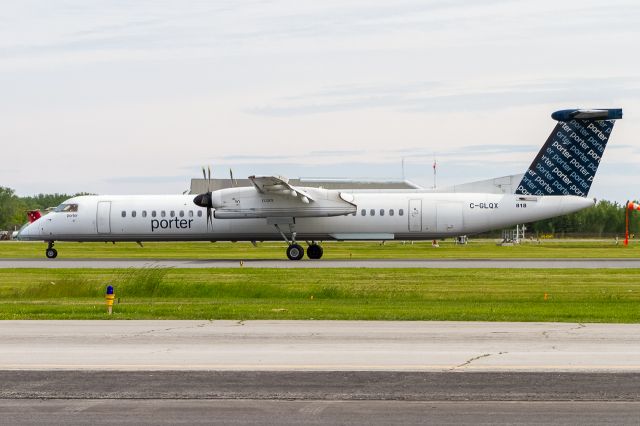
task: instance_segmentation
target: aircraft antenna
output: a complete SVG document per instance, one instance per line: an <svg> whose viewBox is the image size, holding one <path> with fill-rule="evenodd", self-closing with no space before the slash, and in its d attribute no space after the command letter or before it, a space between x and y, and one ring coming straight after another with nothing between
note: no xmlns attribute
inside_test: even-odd
<svg viewBox="0 0 640 426"><path fill-rule="evenodd" d="M436 189L437 185L436 176L437 178L437 164L435 155L434 153L433 166L433 189Z"/></svg>

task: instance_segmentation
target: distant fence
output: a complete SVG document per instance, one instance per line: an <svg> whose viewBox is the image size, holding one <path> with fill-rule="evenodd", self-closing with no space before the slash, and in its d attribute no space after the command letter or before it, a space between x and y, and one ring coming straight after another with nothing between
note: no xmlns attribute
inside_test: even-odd
<svg viewBox="0 0 640 426"><path fill-rule="evenodd" d="M615 238L624 239L624 232L614 233L599 233L577 232L566 232L546 233L526 232L524 240L535 239L533 240L558 239L572 239L576 238L595 239L593 238L602 239L608 239L615 240ZM485 232L485 233L470 235L470 239L479 238L489 238L500 239L503 237L502 230L496 230L498 231Z"/></svg>

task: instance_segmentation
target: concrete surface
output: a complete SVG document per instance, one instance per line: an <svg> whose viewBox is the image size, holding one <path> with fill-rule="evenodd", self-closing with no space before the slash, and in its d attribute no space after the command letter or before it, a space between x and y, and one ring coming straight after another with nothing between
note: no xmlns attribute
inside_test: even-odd
<svg viewBox="0 0 640 426"><path fill-rule="evenodd" d="M0 326L0 370L129 370L314 371L526 371L640 372L640 324L505 323L489 322L277 321L1 321Z"/></svg>

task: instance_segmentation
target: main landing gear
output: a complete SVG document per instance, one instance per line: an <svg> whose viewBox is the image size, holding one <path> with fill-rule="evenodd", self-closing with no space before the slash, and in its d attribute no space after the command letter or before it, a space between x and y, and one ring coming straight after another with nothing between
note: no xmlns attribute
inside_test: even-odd
<svg viewBox="0 0 640 426"><path fill-rule="evenodd" d="M287 248L287 257L291 260L301 260L304 256L304 250L302 246L296 243L291 243ZM320 259L323 254L323 248L319 245L315 243L311 243L307 249L307 255L309 259Z"/></svg>
<svg viewBox="0 0 640 426"><path fill-rule="evenodd" d="M291 260L301 260L304 256L304 251L303 247L296 243L293 243L288 246L286 251L287 257Z"/></svg>
<svg viewBox="0 0 640 426"><path fill-rule="evenodd" d="M48 246L45 252L46 257L50 259L56 258L58 254L57 250L54 247L53 249L54 243L53 241L49 241L48 244Z"/></svg>
<svg viewBox="0 0 640 426"><path fill-rule="evenodd" d="M307 250L307 255L309 259L319 259L322 257L323 253L323 248L319 245L314 242L309 245L309 246Z"/></svg>
<svg viewBox="0 0 640 426"><path fill-rule="evenodd" d="M301 260L305 255L304 248L296 242L296 234L291 223L289 226L291 235L291 239L283 232L278 224L273 224L288 245L286 253L289 260ZM321 246L314 242L312 242L307 249L307 255L309 259L320 259L323 254L323 250Z"/></svg>

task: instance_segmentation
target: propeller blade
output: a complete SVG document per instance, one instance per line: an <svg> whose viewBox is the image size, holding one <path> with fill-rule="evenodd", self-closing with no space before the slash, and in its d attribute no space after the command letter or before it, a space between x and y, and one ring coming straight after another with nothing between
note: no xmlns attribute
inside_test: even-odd
<svg viewBox="0 0 640 426"><path fill-rule="evenodd" d="M211 200L212 200L212 193L210 192L197 195L193 200L194 204L200 207L206 207L206 222L207 230L213 227L213 220Z"/></svg>
<svg viewBox="0 0 640 426"><path fill-rule="evenodd" d="M211 170L210 166L207 167L208 171L208 175L207 192L209 192L211 191L210 187L211 181Z"/></svg>
<svg viewBox="0 0 640 426"><path fill-rule="evenodd" d="M230 175L231 186L234 187L235 187L235 183L234 181L232 169L230 167L229 171Z"/></svg>

